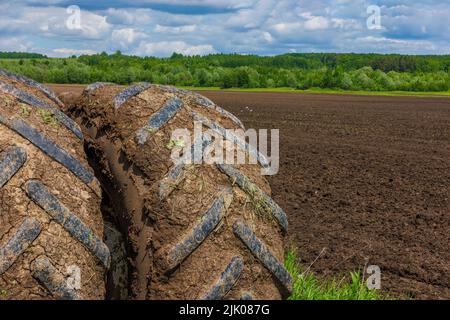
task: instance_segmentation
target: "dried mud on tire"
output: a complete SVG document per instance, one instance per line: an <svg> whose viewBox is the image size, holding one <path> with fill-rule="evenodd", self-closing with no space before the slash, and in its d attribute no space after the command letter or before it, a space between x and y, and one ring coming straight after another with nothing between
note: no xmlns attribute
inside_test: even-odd
<svg viewBox="0 0 450 320"><path fill-rule="evenodd" d="M50 90L33 81L0 69L0 261L0 299L105 299L104 275L109 263L109 250L103 242L103 222L100 210L101 188L89 166L83 149L82 134L78 125L60 111L62 104Z"/></svg>
<svg viewBox="0 0 450 320"><path fill-rule="evenodd" d="M283 266L283 240L287 225L285 213L270 199L271 190L267 182L261 175L261 165L220 166L216 165L185 165L175 166L171 158L171 135L174 129L186 128L192 131L194 125L193 118L203 119L204 126L214 127L219 134L223 128L238 128L243 125L239 120L207 99L194 93L169 87L143 83L125 89L115 85L98 83L88 86L80 98L68 111L84 130L89 154L99 165L96 169L99 177L115 208L115 221L127 239L128 254L131 259L130 290L133 299L279 299L288 295L292 285L292 279Z"/></svg>

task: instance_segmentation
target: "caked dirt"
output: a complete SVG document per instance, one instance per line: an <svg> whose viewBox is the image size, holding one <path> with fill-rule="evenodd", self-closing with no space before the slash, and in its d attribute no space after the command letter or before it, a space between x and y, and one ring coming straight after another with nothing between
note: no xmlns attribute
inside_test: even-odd
<svg viewBox="0 0 450 320"><path fill-rule="evenodd" d="M280 129L280 169L278 174L269 178L275 199L288 213L290 224L289 241L285 244L296 248L302 264L323 277L339 277L353 270L362 270L369 265L378 265L381 269L381 289L393 297L425 299L450 298L450 128L450 98L434 98L324 95L285 93L251 93L202 91L201 93L241 118L247 128ZM81 87L52 87L58 91L81 92Z"/></svg>

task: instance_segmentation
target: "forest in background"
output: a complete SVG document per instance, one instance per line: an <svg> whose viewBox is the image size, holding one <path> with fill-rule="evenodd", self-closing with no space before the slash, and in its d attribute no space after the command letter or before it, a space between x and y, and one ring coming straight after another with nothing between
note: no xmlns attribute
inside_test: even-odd
<svg viewBox="0 0 450 320"><path fill-rule="evenodd" d="M118 51L113 54L104 53L93 55L74 56L67 58L49 58L41 54L13 52L0 52L0 67L19 73L44 83L77 84L85 84L99 81L123 84L145 81L153 83L183 86L232 88L269 88L286 87L298 89L320 88L327 89L381 91L402 91L441 92L450 90L450 55L418 56L391 54L386 55L376 54L293 53L275 56L265 56L230 54L213 54L205 56L185 56L175 53L169 58L141 57L125 55Z"/></svg>

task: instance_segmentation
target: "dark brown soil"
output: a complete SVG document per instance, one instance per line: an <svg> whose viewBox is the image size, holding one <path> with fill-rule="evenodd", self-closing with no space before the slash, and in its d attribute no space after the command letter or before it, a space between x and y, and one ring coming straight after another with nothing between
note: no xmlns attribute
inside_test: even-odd
<svg viewBox="0 0 450 320"><path fill-rule="evenodd" d="M449 187L450 183L450 99L434 98L358 96L217 92L205 91L201 93L241 118L247 128L280 128L280 173L269 178L275 199L288 213L290 220L290 241L286 244L295 246L303 264L307 266L314 262L311 269L321 276L338 276L371 264L380 266L382 273L382 289L390 295L423 299L436 298L450 298L450 255L449 251L450 219Z"/></svg>

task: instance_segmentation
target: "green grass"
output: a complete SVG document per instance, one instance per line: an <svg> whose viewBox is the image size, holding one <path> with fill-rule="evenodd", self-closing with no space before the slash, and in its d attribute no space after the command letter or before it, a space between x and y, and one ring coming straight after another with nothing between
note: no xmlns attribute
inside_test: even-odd
<svg viewBox="0 0 450 320"><path fill-rule="evenodd" d="M207 87L185 86L177 86L177 87L189 90L206 91L227 91L248 92L282 92L280 93L289 92L293 92L293 93L297 92L298 93L303 91L301 90L297 90L293 88L286 87L272 88L233 88L223 89L219 87Z"/></svg>
<svg viewBox="0 0 450 320"><path fill-rule="evenodd" d="M223 91L246 92L262 92L285 93L304 93L329 94L352 95L363 95L386 96L405 96L428 97L450 97L450 91L440 92L421 92L399 91L356 91L346 90L328 89L314 88L305 90L301 90L290 88L285 87L275 88L252 88L248 89L244 88L236 88L222 89L219 87L186 87L179 87L190 90L205 91Z"/></svg>
<svg viewBox="0 0 450 320"><path fill-rule="evenodd" d="M423 92L401 91L361 91L341 90L327 89L313 88L315 89L301 90L296 90L300 92L312 93L335 94L339 94L346 95L344 94L361 95L365 95L386 96L406 96L429 97L450 97L450 91L440 92Z"/></svg>
<svg viewBox="0 0 450 320"><path fill-rule="evenodd" d="M286 255L285 266L292 276L294 280L293 291L288 300L378 300L387 299L387 297L383 296L376 290L371 290L367 288L365 281L361 276L361 272L351 272L349 277L344 277L341 279L319 279L308 270L302 272L302 268L298 263L297 255L294 250L290 250Z"/></svg>
<svg viewBox="0 0 450 320"><path fill-rule="evenodd" d="M55 117L53 112L50 110L46 110L42 109L38 111L38 113L42 120L45 124L55 126L57 125L57 121Z"/></svg>

